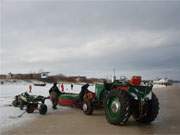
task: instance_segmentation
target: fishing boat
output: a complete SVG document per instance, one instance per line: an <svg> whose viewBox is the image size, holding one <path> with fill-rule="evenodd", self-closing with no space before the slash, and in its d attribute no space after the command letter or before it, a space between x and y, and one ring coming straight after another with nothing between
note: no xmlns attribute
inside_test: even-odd
<svg viewBox="0 0 180 135"><path fill-rule="evenodd" d="M46 86L46 83L34 83L34 86Z"/></svg>

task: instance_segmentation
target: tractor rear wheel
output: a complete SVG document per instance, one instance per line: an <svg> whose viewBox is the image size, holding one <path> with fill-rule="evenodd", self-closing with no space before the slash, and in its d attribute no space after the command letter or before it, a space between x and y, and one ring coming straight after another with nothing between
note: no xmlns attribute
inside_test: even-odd
<svg viewBox="0 0 180 135"><path fill-rule="evenodd" d="M19 104L17 100L13 100L12 105L15 107L17 107Z"/></svg>
<svg viewBox="0 0 180 135"><path fill-rule="evenodd" d="M94 108L93 109L93 104L89 101L83 101L82 105L82 109L85 114L88 115L92 115Z"/></svg>
<svg viewBox="0 0 180 135"><path fill-rule="evenodd" d="M22 110L23 110L25 103L24 101L20 99L20 107L19 105L21 111Z"/></svg>
<svg viewBox="0 0 180 135"><path fill-rule="evenodd" d="M105 111L106 118L109 123L117 125L124 125L128 120L130 116L130 110L129 101L129 97L127 93L123 91L117 90L112 90L107 96L104 103Z"/></svg>
<svg viewBox="0 0 180 135"><path fill-rule="evenodd" d="M140 112L140 103L138 101L134 102L133 106L134 105L133 107L132 105L132 115L134 119L138 122L145 123L150 123L155 120L158 114L159 110L159 103L157 98L155 94L153 92L152 94L152 99L148 101L146 101L142 108L143 112Z"/></svg>

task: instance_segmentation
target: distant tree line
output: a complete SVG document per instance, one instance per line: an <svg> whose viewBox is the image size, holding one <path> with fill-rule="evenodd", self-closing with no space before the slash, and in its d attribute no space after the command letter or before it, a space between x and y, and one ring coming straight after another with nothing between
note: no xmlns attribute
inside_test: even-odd
<svg viewBox="0 0 180 135"><path fill-rule="evenodd" d="M90 83L103 82L104 80L105 79L93 78L88 78L85 76L66 76L62 74L48 76L47 78L41 78L41 73L37 73L21 74L14 74L10 73L6 75L2 75L1 73L0 78L1 79L12 79L27 80L37 80L51 83L57 81L55 82L60 81L67 82L78 83L83 82Z"/></svg>

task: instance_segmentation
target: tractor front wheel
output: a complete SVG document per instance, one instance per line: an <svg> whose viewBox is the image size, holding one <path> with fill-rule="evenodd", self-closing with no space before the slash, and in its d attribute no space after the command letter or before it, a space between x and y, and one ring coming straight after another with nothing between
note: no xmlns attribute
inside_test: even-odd
<svg viewBox="0 0 180 135"><path fill-rule="evenodd" d="M104 103L105 111L106 118L109 123L117 125L124 125L128 120L130 116L130 109L129 102L129 98L126 92L118 90L111 90L109 94L107 96Z"/></svg>
<svg viewBox="0 0 180 135"><path fill-rule="evenodd" d="M39 109L39 113L42 115L45 115L47 112L47 105L45 104L41 104Z"/></svg>

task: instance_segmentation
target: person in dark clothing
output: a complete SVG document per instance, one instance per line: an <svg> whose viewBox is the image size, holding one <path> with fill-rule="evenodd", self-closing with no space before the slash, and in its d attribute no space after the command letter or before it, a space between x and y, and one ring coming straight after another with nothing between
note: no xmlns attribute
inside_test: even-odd
<svg viewBox="0 0 180 135"><path fill-rule="evenodd" d="M71 90L73 90L73 84L71 84Z"/></svg>
<svg viewBox="0 0 180 135"><path fill-rule="evenodd" d="M54 83L52 87L51 87L49 91L51 102L52 100L52 106L53 104L52 108L54 109L57 109L57 107L56 107L58 103L58 97L62 94L59 90L57 86L57 83Z"/></svg>
<svg viewBox="0 0 180 135"><path fill-rule="evenodd" d="M79 97L80 103L82 103L84 94L88 91L89 84L88 83L84 85L81 87L81 92L79 93Z"/></svg>

